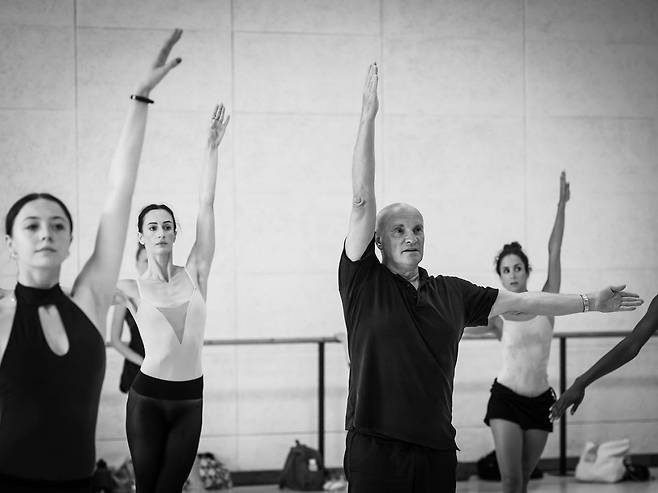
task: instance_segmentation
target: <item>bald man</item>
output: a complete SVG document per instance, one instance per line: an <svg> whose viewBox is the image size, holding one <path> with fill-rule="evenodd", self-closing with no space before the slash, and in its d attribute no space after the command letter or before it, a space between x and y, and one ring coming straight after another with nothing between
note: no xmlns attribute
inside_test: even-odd
<svg viewBox="0 0 658 493"><path fill-rule="evenodd" d="M348 231L339 265L339 285L348 337L348 349L351 362L346 419L347 438L344 465L351 493L455 492L456 455L455 430L452 425L452 392L458 345L465 326L486 325L489 317L509 312L557 316L590 310L603 311L630 311L643 302L636 295L622 291L624 286L611 287L589 294L514 293L476 285L457 277L431 276L419 264L423 257L425 231L421 213L411 205L400 203L388 205L376 214L374 186L374 121L378 109L377 88L378 78L377 67L374 63L369 69L364 91L362 111L352 168L353 199ZM381 252L381 263L375 253L375 248Z"/></svg>

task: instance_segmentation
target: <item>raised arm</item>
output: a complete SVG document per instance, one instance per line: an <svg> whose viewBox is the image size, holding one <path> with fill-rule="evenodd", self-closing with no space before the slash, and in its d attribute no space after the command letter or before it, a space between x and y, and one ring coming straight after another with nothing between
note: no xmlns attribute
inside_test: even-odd
<svg viewBox="0 0 658 493"><path fill-rule="evenodd" d="M73 297L99 329L105 326L105 316L113 297L123 254L128 226L129 215L145 131L147 116L147 100L152 90L169 71L180 63L180 57L167 62L170 51L181 36L182 31L177 29L168 38L142 82L136 86L135 98L131 100L127 118L124 124L116 150L111 163L107 184L107 193L105 203L102 211L93 252L77 278L73 288Z"/></svg>
<svg viewBox="0 0 658 493"><path fill-rule="evenodd" d="M143 357L132 349L121 340L121 336L126 312L127 312L127 308L122 305L115 305L111 323L110 334L110 343L124 358L137 365L140 367L143 361Z"/></svg>
<svg viewBox="0 0 658 493"><path fill-rule="evenodd" d="M493 305L489 315L491 317L505 313L521 313L552 316L561 316L586 311L612 312L617 311L633 311L644 302L636 294L624 291L625 285L620 286L610 286L599 291L584 295L574 294L558 294L539 292L514 293L506 290L499 290L497 298Z"/></svg>
<svg viewBox="0 0 658 493"><path fill-rule="evenodd" d="M372 239L375 231L376 207L374 183L375 173L374 139L375 129L375 119L378 109L377 87L378 83L378 68L374 62L369 68L364 89L362 107L357 139L354 150L352 168L352 189L353 193L352 206L349 223L349 228L345 243L345 251L348 258L353 261L360 260L367 246Z"/></svg>
<svg viewBox="0 0 658 493"><path fill-rule="evenodd" d="M596 380L619 368L635 358L641 349L649 339L658 329L658 294L652 301L646 313L635 327L633 331L601 358L590 368L576 379L572 385L551 408L551 420L559 419L570 405L571 412L572 416L584 398L586 388Z"/></svg>
<svg viewBox="0 0 658 493"><path fill-rule="evenodd" d="M224 104L214 106L206 149L206 157L201 180L199 199L199 209L196 224L196 238L187 262L188 269L194 272L200 290L205 300L207 289L207 281L215 250L215 227L214 207L215 193L218 169L218 150L231 116L226 115Z"/></svg>
<svg viewBox="0 0 658 493"><path fill-rule="evenodd" d="M566 181L566 175L563 170L560 176L560 190L556 216L553 228L548 245L549 257L548 276L542 291L547 292L556 293L560 291L561 278L561 250L565 220L565 213L566 203L570 197L570 189L569 182Z"/></svg>

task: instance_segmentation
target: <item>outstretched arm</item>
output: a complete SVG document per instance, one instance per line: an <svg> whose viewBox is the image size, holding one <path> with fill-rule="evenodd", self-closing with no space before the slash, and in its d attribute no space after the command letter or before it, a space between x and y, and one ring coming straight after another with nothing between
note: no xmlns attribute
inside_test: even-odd
<svg viewBox="0 0 658 493"><path fill-rule="evenodd" d="M561 250L565 220L565 211L566 203L570 197L570 189L569 182L566 181L566 175L563 170L560 176L560 193L555 220L548 247L549 253L548 277L542 291L547 292L556 293L560 291L561 278Z"/></svg>
<svg viewBox="0 0 658 493"><path fill-rule="evenodd" d="M73 288L73 297L98 328L104 332L105 316L113 297L123 254L128 226L128 221L145 131L148 104L135 99L130 101L130 107L109 171L106 200L102 211L93 252L77 278ZM177 29L168 38L143 81L137 85L135 94L138 98L148 98L153 89L171 69L180 63L180 58L167 62L170 51L181 36L182 31Z"/></svg>
<svg viewBox="0 0 658 493"><path fill-rule="evenodd" d="M215 105L211 119L206 151L206 158L200 186L199 207L196 225L196 238L187 262L188 268L196 273L196 281L205 300L207 290L207 281L215 250L215 224L214 207L215 193L218 169L218 150L231 116L226 115L224 104Z"/></svg>
<svg viewBox="0 0 658 493"><path fill-rule="evenodd" d="M594 364L591 368L577 378L572 385L551 408L551 419L555 420L561 417L568 407L572 405L570 413L574 414L585 396L585 390L591 383L624 365L636 357L639 352L649 339L658 329L658 294L652 301L646 313L634 328L632 332Z"/></svg>
<svg viewBox="0 0 658 493"><path fill-rule="evenodd" d="M369 68L364 89L361 115L357 139L354 150L352 168L352 183L353 195L348 234L345 243L345 251L348 258L353 261L360 260L367 246L372 239L375 231L376 207L374 184L375 170L374 142L375 124L375 118L378 108L377 88L378 82L378 68L374 62Z"/></svg>
<svg viewBox="0 0 658 493"><path fill-rule="evenodd" d="M506 290L499 290L497 298L491 309L489 317L506 313L521 313L552 316L561 316L585 311L585 299L589 299L589 310L602 312L625 311L633 311L644 302L637 294L624 291L625 285L612 286L582 296L578 294L558 294L539 292L514 293Z"/></svg>

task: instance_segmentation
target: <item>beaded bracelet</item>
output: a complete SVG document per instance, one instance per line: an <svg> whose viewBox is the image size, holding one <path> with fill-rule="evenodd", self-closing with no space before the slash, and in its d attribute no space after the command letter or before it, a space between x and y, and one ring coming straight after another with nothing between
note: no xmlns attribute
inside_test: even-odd
<svg viewBox="0 0 658 493"><path fill-rule="evenodd" d="M130 99L140 102L148 104L152 104L155 102L154 101L146 97L138 95L132 94L130 97Z"/></svg>

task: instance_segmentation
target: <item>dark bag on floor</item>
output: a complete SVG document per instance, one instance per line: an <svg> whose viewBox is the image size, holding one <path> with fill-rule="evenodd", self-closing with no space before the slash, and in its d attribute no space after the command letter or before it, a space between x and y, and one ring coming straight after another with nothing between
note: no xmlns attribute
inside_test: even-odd
<svg viewBox="0 0 658 493"><path fill-rule="evenodd" d="M296 445L290 449L287 457L280 477L279 484L280 489L287 488L300 491L315 491L322 490L324 482L324 470L321 456L318 451L304 445L296 440Z"/></svg>
<svg viewBox="0 0 658 493"><path fill-rule="evenodd" d="M494 450L477 461L477 474L480 479L492 481L501 481L501 477L495 451ZM536 467L530 475L530 479L539 479L543 477L543 471Z"/></svg>
<svg viewBox="0 0 658 493"><path fill-rule="evenodd" d="M629 456L624 459L624 465L626 469L622 481L649 481L651 478L650 470L647 466L638 464L633 464Z"/></svg>
<svg viewBox="0 0 658 493"><path fill-rule="evenodd" d="M92 477L92 489L94 493L112 493L116 485L111 472L106 463L103 459L99 459Z"/></svg>

